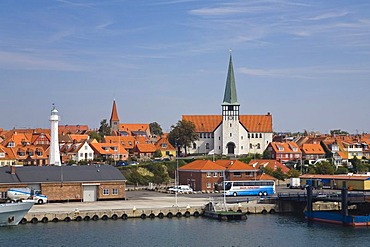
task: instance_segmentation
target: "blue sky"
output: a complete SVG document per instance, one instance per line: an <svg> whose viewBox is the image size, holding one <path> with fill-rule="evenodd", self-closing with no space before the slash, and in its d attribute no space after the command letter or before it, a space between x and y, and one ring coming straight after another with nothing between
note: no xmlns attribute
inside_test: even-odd
<svg viewBox="0 0 370 247"><path fill-rule="evenodd" d="M369 94L370 90L370 1L337 1L243 0L113 0L97 1L65 0L24 1L2 0L0 4L0 82L1 88L0 127L5 129L22 128L49 127L48 119L53 102L61 115L61 124L85 124L97 129L102 119L109 119L113 100L116 99L120 119L122 123L148 123L157 121L166 132L185 114L220 114L227 72L229 49L232 49L236 83L241 114L273 114L273 131L320 131L326 133L331 129L340 129L355 133L370 132Z"/></svg>

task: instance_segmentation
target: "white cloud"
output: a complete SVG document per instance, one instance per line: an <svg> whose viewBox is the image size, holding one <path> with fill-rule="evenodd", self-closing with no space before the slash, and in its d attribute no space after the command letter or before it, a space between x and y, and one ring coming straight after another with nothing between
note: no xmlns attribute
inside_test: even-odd
<svg viewBox="0 0 370 247"><path fill-rule="evenodd" d="M308 20L312 20L317 21L327 19L333 18L337 18L342 17L348 15L348 12L346 11L332 11L334 12L329 12L319 15L312 17L306 19Z"/></svg>

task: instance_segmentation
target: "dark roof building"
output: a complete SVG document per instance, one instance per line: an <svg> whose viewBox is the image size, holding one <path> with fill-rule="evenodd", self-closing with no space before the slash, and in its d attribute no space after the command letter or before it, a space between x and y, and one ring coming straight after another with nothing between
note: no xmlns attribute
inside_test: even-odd
<svg viewBox="0 0 370 247"><path fill-rule="evenodd" d="M81 200L86 201L90 201L110 199L125 199L125 187L126 179L117 168L107 165L91 165L87 166L44 166L40 167L34 166L14 167L0 167L0 190L4 198L4 194L10 187L28 187L41 190L41 192L47 196L49 201Z"/></svg>

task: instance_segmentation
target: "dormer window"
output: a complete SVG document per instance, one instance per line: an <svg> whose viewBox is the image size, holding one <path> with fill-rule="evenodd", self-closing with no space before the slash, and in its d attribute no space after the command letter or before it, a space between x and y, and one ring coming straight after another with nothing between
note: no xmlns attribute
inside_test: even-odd
<svg viewBox="0 0 370 247"><path fill-rule="evenodd" d="M8 147L15 147L15 143L13 142L9 142L7 146Z"/></svg>
<svg viewBox="0 0 370 247"><path fill-rule="evenodd" d="M167 144L166 143L162 143L161 146L163 148L167 148Z"/></svg>

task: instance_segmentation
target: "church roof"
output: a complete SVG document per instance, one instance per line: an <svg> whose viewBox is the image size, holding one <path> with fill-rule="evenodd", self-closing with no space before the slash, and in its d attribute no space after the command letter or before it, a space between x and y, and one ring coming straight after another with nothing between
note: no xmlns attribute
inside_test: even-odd
<svg viewBox="0 0 370 247"><path fill-rule="evenodd" d="M235 81L233 66L232 61L232 55L230 50L230 55L228 71L225 89L223 104L239 104L237 100L237 95Z"/></svg>
<svg viewBox="0 0 370 247"><path fill-rule="evenodd" d="M272 117L271 113L266 115L240 115L239 118L241 124L250 132L258 132L267 133L272 132ZM222 115L183 115L181 119L193 122L196 128L195 129L196 132L213 132L221 123L222 119Z"/></svg>
<svg viewBox="0 0 370 247"><path fill-rule="evenodd" d="M117 122L119 121L119 117L118 116L116 104L115 100L114 99L113 104L112 111L110 121L117 121Z"/></svg>

